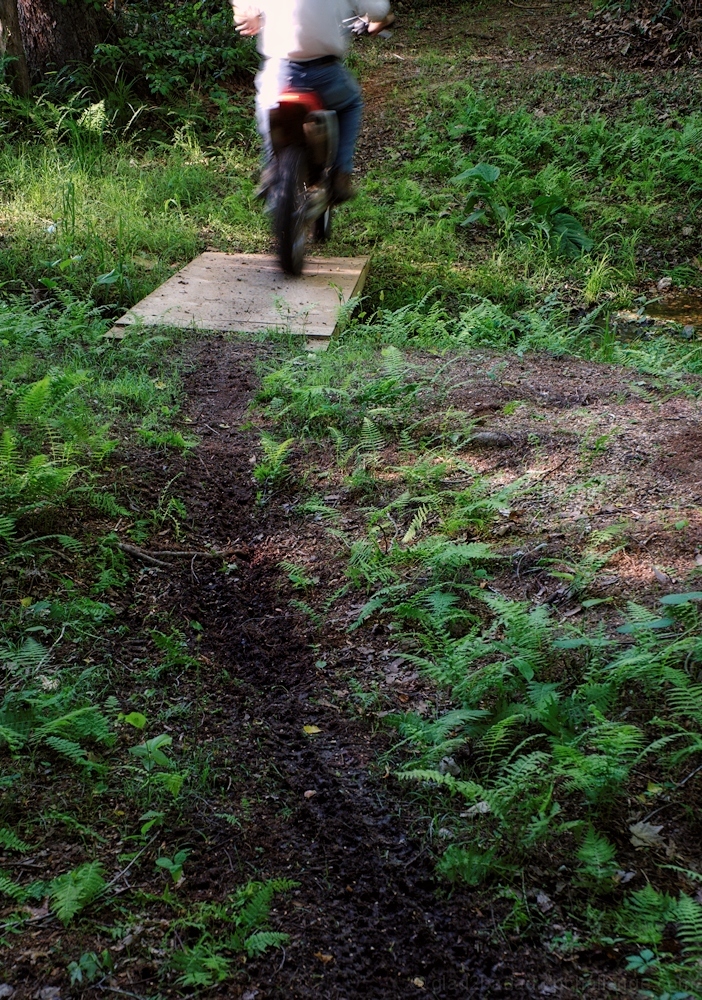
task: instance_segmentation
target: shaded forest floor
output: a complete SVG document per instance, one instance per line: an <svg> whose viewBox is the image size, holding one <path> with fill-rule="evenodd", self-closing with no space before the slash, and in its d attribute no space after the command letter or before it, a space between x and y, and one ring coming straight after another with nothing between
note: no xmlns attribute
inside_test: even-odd
<svg viewBox="0 0 702 1000"><path fill-rule="evenodd" d="M2 380L19 401L3 420L35 450L53 448L46 463L24 461L22 445L5 438L4 608L3 797L0 826L3 945L0 997L29 998L202 995L241 998L386 998L698 996L700 950L700 626L695 606L702 555L699 346L697 332L646 327L625 341L607 317L658 296L657 281L694 292L699 282L696 152L684 128L696 126L695 68L659 80L601 56L581 5L487 5L426 16L408 12L390 41L352 56L364 80L368 111L358 158L365 185L357 206L339 213L332 253L373 252L369 295L327 356L311 357L287 339L135 335L120 348L101 339L109 320L82 310L118 281L56 290L22 274L21 261L36 234L24 214L2 216L8 288L35 296L21 307L9 298L0 316L9 356ZM200 247L261 250L269 240L260 215L250 221L254 152L244 147L219 167L191 146L178 164L144 163L159 191L178 200L180 219L133 237L126 300L137 297ZM459 229L465 196L446 180L494 151L503 188L481 192L514 210L515 241L491 228ZM532 226L520 184L538 173L542 190L558 191L597 241L591 257L563 260L546 223ZM671 184L666 196L646 189L646 152L626 145L634 128L616 117L639 106L640 143L671 114L689 117L650 154ZM524 143L541 165L512 170L497 116L528 112ZM557 160L558 129L603 126L576 170ZM222 217L184 200L205 174L220 172L228 194ZM642 168L632 179L600 165L618 157ZM593 201L602 168L608 203Z"/></svg>

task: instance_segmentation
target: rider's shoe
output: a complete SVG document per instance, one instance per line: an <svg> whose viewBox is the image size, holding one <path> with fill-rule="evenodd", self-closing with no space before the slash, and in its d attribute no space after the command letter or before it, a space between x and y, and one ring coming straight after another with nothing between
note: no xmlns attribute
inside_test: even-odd
<svg viewBox="0 0 702 1000"><path fill-rule="evenodd" d="M356 190L352 182L352 176L349 172L339 171L335 171L332 184L332 195L333 203L338 204L351 200L356 196Z"/></svg>
<svg viewBox="0 0 702 1000"><path fill-rule="evenodd" d="M254 193L254 197L258 200L263 200L267 197L268 192L275 182L277 177L276 163L272 162L266 165L262 170L259 180L259 184Z"/></svg>

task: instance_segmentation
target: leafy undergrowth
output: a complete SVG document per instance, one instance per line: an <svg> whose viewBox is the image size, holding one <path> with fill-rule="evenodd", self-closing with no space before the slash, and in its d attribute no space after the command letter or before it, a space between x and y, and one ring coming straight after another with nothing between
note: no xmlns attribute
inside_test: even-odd
<svg viewBox="0 0 702 1000"><path fill-rule="evenodd" d="M478 408L461 405L456 381L468 359L484 351L486 376L498 397L508 359L527 359L558 384L566 364L588 361L580 407L609 364L621 366L610 409L634 387L664 419L671 400L684 400L695 417L702 347L676 326L666 335L619 341L608 317L622 305L643 309L659 276L695 287L700 100L688 77L617 76L536 64L522 66L482 63L456 31L441 50L413 23L389 45L354 53L368 86L394 80L399 90L379 96L374 128L392 117L385 161L371 160L360 200L340 214L330 253L375 252L369 290L333 351L314 357L280 344L263 369L255 416L242 428L255 380L226 386L246 401L213 423L206 393L188 410L180 378L187 365L178 334L134 332L118 345L104 338L111 316L149 292L200 249L268 250L266 222L253 203L255 156L247 96L189 93L176 108L131 106L131 92L93 80L77 95L51 90L25 103L0 90L0 115L14 136L0 151L2 233L0 325L0 542L3 560L0 863L3 941L14 964L2 974L28 996L40 985L147 996L264 981L288 997L301 968L314 986L325 976L339 997L353 995L356 966L393 997L429 988L443 998L507 988L498 963L507 949L535 964L524 989L554 992L544 970L553 961L568 982L603 965L617 985L669 1000L700 995L699 755L702 750L702 635L695 573L634 578L626 590L606 590L601 573L635 548L627 517L575 536L544 538L537 509L629 489L646 462L609 477L593 471L616 437L615 430L571 431L580 463L575 482L549 498L554 427L526 426L520 389L487 410L514 421L486 427ZM341 954L357 871L329 861L351 828L355 854L384 855L364 884L351 925L356 936L382 895L395 938L384 954ZM371 683L360 665L360 645L418 678L411 706ZM362 727L354 763L322 747L322 710ZM373 734L398 799L380 816L376 791L366 794ZM256 966L256 956L281 946L315 892L314 916L288 948L307 957ZM311 528L320 565L300 558L291 524ZM399 818L426 846L383 839ZM455 921L495 962L455 942ZM175 70L160 67L153 90L178 86ZM489 464L480 449L500 449L518 459ZM519 504L536 512L530 526L511 519ZM327 908L332 945L317 939ZM517 593L527 572L544 588ZM244 65L239 51L224 53L226 65ZM232 435L238 462L225 474ZM653 529L666 531L661 499ZM325 828L339 841L319 850ZM222 445L210 464L206 441Z"/></svg>
<svg viewBox="0 0 702 1000"><path fill-rule="evenodd" d="M376 629L388 630L397 660L424 678L420 710L380 713L399 735L396 751L386 758L434 829L438 875L449 882L488 887L514 905L503 927L545 937L553 954L574 956L607 947L657 995L687 997L699 992L702 918L696 779L702 747L702 622L699 611L702 592L694 587L656 597L640 590L635 599L602 595L597 576L629 544L627 523L614 523L579 540L574 551L536 561L545 577L562 581L548 602L515 600L501 590L529 552L547 547L528 535L506 550L495 544L495 522L540 488L540 476L483 476L464 456L471 446L506 447L511 441L503 431L482 431L474 414L451 407L451 385L460 359L450 354L444 363L405 355L392 345L370 354L363 327L359 337L324 356L298 357L264 375L259 400L266 418L287 440L274 469L264 464L269 492L286 483L291 445L305 448L305 481L329 474L330 501L304 491L296 509L325 528L345 567L346 585L321 595L307 567L290 562L280 564L321 637L345 615L340 605L356 590L367 595L348 626L356 641L368 641ZM406 310L391 327L406 334ZM569 619L583 612L585 624L576 627ZM666 834L672 812L676 834Z"/></svg>
<svg viewBox="0 0 702 1000"><path fill-rule="evenodd" d="M70 929L84 912L110 909L146 851L162 894L143 892L142 907L168 908L169 920L163 922L164 976L184 987L207 985L228 978L232 964L283 944L287 936L266 926L274 895L293 888L291 879L248 880L216 901L184 905L173 893L183 879L191 849L174 846L169 857L161 829L168 816L188 808L184 787L203 771L183 754L173 755L171 735L141 711L122 711L121 682L115 674L114 654L130 631L123 621L127 608L121 595L132 578L118 532L134 543L171 531L178 540L184 509L167 482L150 508L137 506L127 492L118 497L108 483L115 479L125 447L137 445L165 453L188 454L197 443L180 414L181 390L176 343L165 333L116 343L103 337L108 326L95 309L64 293L61 310L31 309L19 302L3 304L0 313L3 436L0 451L0 534L3 546L3 613L0 648L4 680L0 714L0 743L3 758L0 893L5 903L1 930L5 947L30 927L56 921ZM146 672L152 685L167 671L200 670L200 659L189 653L184 634L161 613L148 631L156 659ZM67 982L78 988L112 975L115 953L105 945L70 955L58 950ZM136 933L133 910L123 909L123 922L114 924L109 934L118 941ZM11 977L20 989L24 977L17 967Z"/></svg>

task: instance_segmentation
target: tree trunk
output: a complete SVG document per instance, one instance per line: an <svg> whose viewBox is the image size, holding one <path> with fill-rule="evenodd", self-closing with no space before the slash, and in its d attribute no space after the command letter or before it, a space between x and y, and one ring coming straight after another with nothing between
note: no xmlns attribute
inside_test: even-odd
<svg viewBox="0 0 702 1000"><path fill-rule="evenodd" d="M23 45L17 4L17 0L0 0L0 58L10 58L5 71L15 92L21 96L28 96L30 83L27 63Z"/></svg>
<svg viewBox="0 0 702 1000"><path fill-rule="evenodd" d="M69 0L65 3L55 0L16 0L19 15L19 19L30 78L34 80L41 78L49 69L59 69L73 62L89 62L95 45L104 40L109 29L109 17L103 8L98 9L82 0ZM9 0L0 0L1 5Z"/></svg>

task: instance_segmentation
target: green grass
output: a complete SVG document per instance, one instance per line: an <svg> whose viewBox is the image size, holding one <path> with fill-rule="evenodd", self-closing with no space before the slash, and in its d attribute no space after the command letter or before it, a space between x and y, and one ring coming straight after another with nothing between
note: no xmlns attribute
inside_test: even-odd
<svg viewBox="0 0 702 1000"><path fill-rule="evenodd" d="M655 81L621 74L613 85L594 76L544 71L529 76L527 97L515 106L514 83L507 71L455 81L425 83L435 75L429 49L417 63L420 76L408 82L409 93L387 93L388 116L395 103L411 102L412 130L401 132L382 167L370 166L361 200L339 213L330 253L374 252L374 270L370 288L375 302L383 289L385 306L396 307L418 299L439 282L444 296L473 291L511 309L554 294L566 301L630 301L632 285L670 273L679 284L698 284L694 230L702 180L697 152L702 126L702 110L674 76ZM208 243L237 250L262 250L270 243L262 214L252 199L257 154L244 108L215 103L208 118L196 105L178 107L168 130L150 143L107 114L86 123L89 95L64 111L49 103L32 110L33 124L43 131L41 146L26 140L5 146L0 156L2 216L13 232L2 258L0 279L9 291L52 282L102 303L132 304ZM590 253L568 260L530 224L532 201L543 194L559 198L580 220L594 243ZM452 181L463 169L485 162L501 169L493 194L505 217L498 224L463 226L467 188ZM369 51L363 72L382 71L383 64ZM17 102L6 99L5 115L20 121ZM665 116L658 109L661 92L667 100Z"/></svg>

